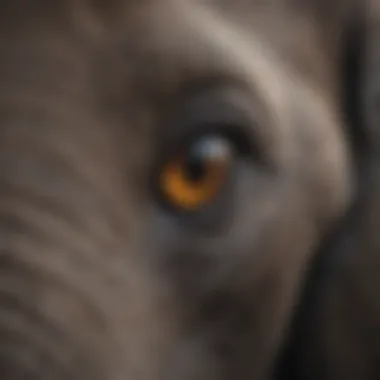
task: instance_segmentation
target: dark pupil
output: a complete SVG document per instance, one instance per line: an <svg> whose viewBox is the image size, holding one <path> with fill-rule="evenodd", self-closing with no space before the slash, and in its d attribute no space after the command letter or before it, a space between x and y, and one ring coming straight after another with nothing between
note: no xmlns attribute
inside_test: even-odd
<svg viewBox="0 0 380 380"><path fill-rule="evenodd" d="M185 174L189 181L197 182L202 180L206 173L205 156L204 158L203 152L196 149L191 149L186 159L184 168Z"/></svg>

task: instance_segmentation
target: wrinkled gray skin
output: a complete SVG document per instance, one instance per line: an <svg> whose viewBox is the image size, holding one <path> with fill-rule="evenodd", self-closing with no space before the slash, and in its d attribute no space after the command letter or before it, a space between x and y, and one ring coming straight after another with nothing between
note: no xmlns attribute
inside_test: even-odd
<svg viewBox="0 0 380 380"><path fill-rule="evenodd" d="M0 6L0 379L183 380L261 379L268 373L295 302L305 269L324 234L343 213L350 198L350 162L337 103L336 69L332 52L338 41L339 18L324 12L333 7L320 0L300 9L295 1L217 1L163 0L147 1L2 0ZM234 180L217 203L189 222L159 206L151 179L156 164L168 145L185 136L182 108L199 101L203 113L234 110L245 120L245 137L256 145L259 157L270 164L262 166L253 154L237 162Z"/></svg>

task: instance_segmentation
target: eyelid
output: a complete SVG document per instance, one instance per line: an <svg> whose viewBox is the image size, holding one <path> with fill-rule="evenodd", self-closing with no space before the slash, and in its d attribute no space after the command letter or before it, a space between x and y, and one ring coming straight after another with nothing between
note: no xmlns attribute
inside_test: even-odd
<svg viewBox="0 0 380 380"><path fill-rule="evenodd" d="M246 159L252 159L257 164L271 167L271 160L267 155L258 132L266 122L263 116L264 109L254 95L243 88L233 87L215 87L204 91L198 95L193 92L182 100L169 119L161 129L161 151L171 155L173 147L177 149L188 144L192 140L207 133L215 133L224 135L235 140L239 140L244 147L244 154Z"/></svg>

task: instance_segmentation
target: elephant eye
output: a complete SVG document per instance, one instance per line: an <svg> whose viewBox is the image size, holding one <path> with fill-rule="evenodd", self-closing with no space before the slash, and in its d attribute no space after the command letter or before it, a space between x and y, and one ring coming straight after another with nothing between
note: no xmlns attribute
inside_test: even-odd
<svg viewBox="0 0 380 380"><path fill-rule="evenodd" d="M186 97L169 112L169 117L163 121L157 139L157 155L154 159L153 170L150 182L154 203L163 217L167 216L181 227L206 234L210 231L220 231L232 221L235 205L239 204L238 198L248 177L252 174L266 171L266 156L262 153L260 141L255 133L255 125L261 121L252 110L254 102L244 91L217 87Z"/></svg>
<svg viewBox="0 0 380 380"><path fill-rule="evenodd" d="M181 211L196 211L210 203L219 194L226 184L232 172L236 158L236 148L234 142L227 137L216 134L209 134L198 137L168 157L159 170L159 180L158 187L164 201L172 207Z"/></svg>

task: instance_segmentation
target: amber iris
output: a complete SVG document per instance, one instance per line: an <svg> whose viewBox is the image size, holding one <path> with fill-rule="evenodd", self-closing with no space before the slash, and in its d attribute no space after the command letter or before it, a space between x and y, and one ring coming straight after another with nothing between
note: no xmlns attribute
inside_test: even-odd
<svg viewBox="0 0 380 380"><path fill-rule="evenodd" d="M160 188L163 195L170 204L175 207L187 211L195 211L213 200L223 187L228 179L233 161L233 147L230 141L226 138L218 136L208 136L196 141L183 151L170 157L160 171Z"/></svg>

